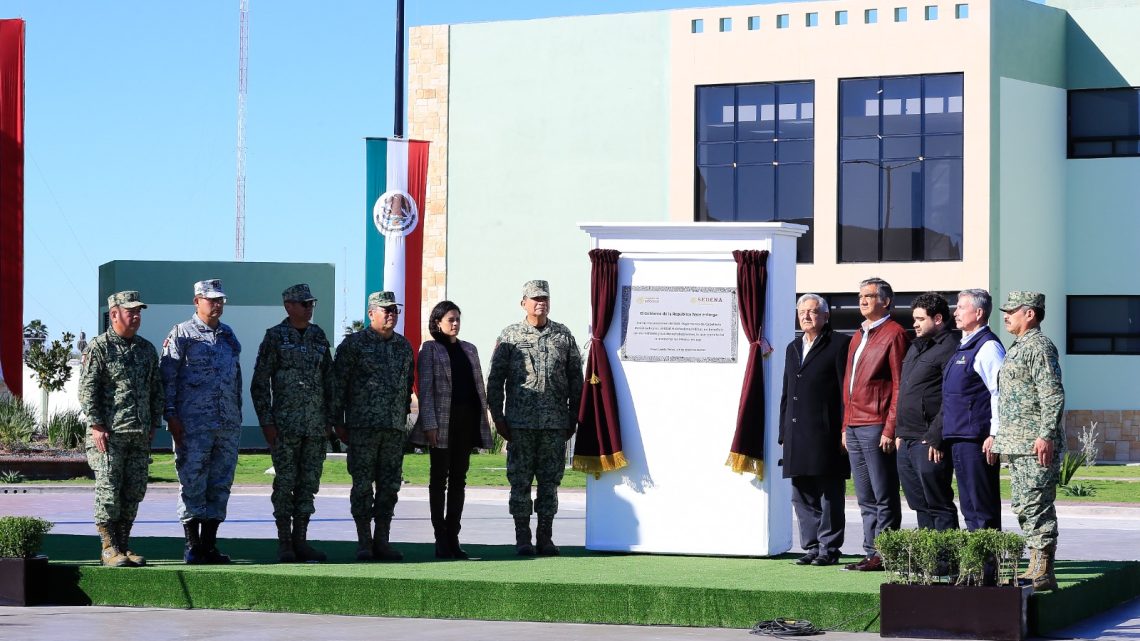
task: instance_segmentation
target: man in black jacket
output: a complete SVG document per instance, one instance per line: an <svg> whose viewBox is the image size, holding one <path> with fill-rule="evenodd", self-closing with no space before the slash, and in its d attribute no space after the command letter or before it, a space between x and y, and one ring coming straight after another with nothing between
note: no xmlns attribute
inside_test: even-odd
<svg viewBox="0 0 1140 641"><path fill-rule="evenodd" d="M958 344L957 336L949 329L950 312L947 300L939 294L927 292L915 298L911 305L916 337L904 357L899 389L898 418L896 430L897 464L900 481L909 506L917 513L918 527L938 530L957 529L959 525L952 486L953 465L943 446L941 413L943 369L955 352Z"/></svg>
<svg viewBox="0 0 1140 641"><path fill-rule="evenodd" d="M845 520L844 515L845 480L850 475L848 458L841 445L843 412L842 405L842 385L850 337L830 331L828 304L817 294L804 294L797 303L797 315L803 334L802 339L795 339L787 346L780 410L779 441L783 446L783 477L791 479L793 491L792 500L799 525L801 545L806 553L795 562L799 565L828 566L838 562L844 535Z"/></svg>

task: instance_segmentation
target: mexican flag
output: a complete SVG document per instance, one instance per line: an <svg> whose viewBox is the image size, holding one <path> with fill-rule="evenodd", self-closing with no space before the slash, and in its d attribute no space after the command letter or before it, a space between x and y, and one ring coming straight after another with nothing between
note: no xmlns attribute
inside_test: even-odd
<svg viewBox="0 0 1140 641"><path fill-rule="evenodd" d="M404 305L396 330L408 339L414 350L418 350L421 338L421 292L423 269L423 224L425 213L429 142L425 141L381 138L367 138L366 143L366 244L365 295L382 290L394 292L396 300Z"/></svg>

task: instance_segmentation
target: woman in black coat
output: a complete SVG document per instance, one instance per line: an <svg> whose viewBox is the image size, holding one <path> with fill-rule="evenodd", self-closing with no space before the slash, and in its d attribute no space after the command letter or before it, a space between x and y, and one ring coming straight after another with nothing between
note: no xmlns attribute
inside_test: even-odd
<svg viewBox="0 0 1140 641"><path fill-rule="evenodd" d="M805 294L797 301L797 317L805 338L793 340L787 347L780 410L779 441L783 446L783 476L792 480L792 501L799 524L801 545L806 553L797 560L797 564L823 566L837 564L843 542L845 521L844 516L845 481L850 475L849 459L841 444L843 424L842 387L850 337L832 331L828 323L829 313L826 301L814 294Z"/></svg>

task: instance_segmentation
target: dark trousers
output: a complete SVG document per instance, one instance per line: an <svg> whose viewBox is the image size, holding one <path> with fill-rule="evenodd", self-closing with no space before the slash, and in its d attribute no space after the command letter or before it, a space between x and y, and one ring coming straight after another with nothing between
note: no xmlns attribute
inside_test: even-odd
<svg viewBox="0 0 1140 641"><path fill-rule="evenodd" d="M837 476L813 476L792 476L792 501L799 526L801 548L808 552L816 550L818 555L829 555L838 556L844 541L845 518L844 513L845 489L845 479Z"/></svg>
<svg viewBox="0 0 1140 641"><path fill-rule="evenodd" d="M986 461L981 442L966 440L948 440L959 491L959 500L967 529L971 531L978 529L1001 529L1001 517L999 471L999 465L989 465Z"/></svg>
<svg viewBox="0 0 1140 641"><path fill-rule="evenodd" d="M938 463L929 459L929 447L920 440L903 438L897 452L897 466L900 482L909 507L916 512L918 527L941 531L959 528L958 514L954 502L952 483L954 469L949 455L945 455Z"/></svg>
<svg viewBox="0 0 1140 641"><path fill-rule="evenodd" d="M429 497L429 507L435 538L440 541L457 536L461 528L461 520L465 499L465 488L475 430L479 428L478 413L461 411L457 414L452 413L448 428L448 448L430 448ZM459 409L453 406L452 411Z"/></svg>
<svg viewBox="0 0 1140 641"><path fill-rule="evenodd" d="M863 546L868 557L877 553L874 543L875 536L886 529L898 529L901 523L901 504L898 475L894 453L885 453L880 449L879 444L883 429L882 425L848 426L846 433L846 442L856 494L863 522L864 537Z"/></svg>

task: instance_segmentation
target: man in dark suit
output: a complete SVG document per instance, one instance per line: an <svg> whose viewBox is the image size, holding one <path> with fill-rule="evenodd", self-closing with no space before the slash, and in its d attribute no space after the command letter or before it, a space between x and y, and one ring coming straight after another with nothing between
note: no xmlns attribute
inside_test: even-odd
<svg viewBox="0 0 1140 641"><path fill-rule="evenodd" d="M787 348L780 408L779 441L783 446L783 476L792 480L792 500L800 530L800 543L806 553L795 562L799 565L828 566L838 562L844 535L845 520L844 515L845 480L849 475L849 460L840 443L843 427L842 386L850 337L831 331L828 304L817 294L805 294L797 301L797 317L804 337L791 341Z"/></svg>

